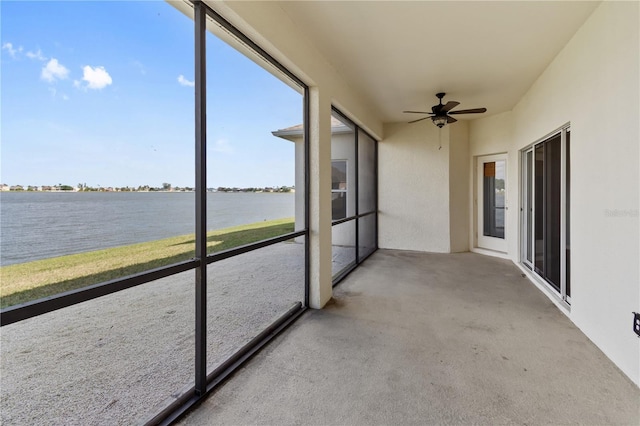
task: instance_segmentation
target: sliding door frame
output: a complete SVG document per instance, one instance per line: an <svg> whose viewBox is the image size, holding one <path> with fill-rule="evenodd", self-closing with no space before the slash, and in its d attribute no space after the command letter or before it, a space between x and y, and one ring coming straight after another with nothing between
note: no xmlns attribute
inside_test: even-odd
<svg viewBox="0 0 640 426"><path fill-rule="evenodd" d="M567 195L568 169L568 153L567 146L569 142L570 123L567 123L546 135L520 151L521 176L520 207L520 235L521 239L520 252L520 263L525 267L530 270L536 281L543 284L555 298L559 299L566 307L570 307L571 299L568 280L570 276L570 260L567 253L568 245L567 237L571 234L568 228L569 199ZM536 231L541 231L536 228L536 223L541 221L536 216L536 207L546 207L547 198L546 187L548 178L543 169L542 198L543 206L537 206L535 194L538 189L536 183L536 166L535 149L541 147L544 153L546 148L545 143L560 135L560 168L559 245L559 284L559 289L537 271L536 262ZM542 232L547 228L547 215L543 213L542 224ZM546 262L546 240L541 247L543 258ZM527 252L531 253L531 259L527 258Z"/></svg>

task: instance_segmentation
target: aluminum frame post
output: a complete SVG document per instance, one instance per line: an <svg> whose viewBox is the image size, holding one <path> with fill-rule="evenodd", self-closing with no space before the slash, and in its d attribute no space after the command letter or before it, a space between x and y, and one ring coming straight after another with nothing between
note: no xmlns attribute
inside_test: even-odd
<svg viewBox="0 0 640 426"><path fill-rule="evenodd" d="M205 395L207 388L206 359L207 343L207 248L206 242L207 218L206 210L207 206L206 177L207 166L206 161L206 7L200 0L194 2L195 40L195 173L196 180L195 185L195 215L196 219L195 230L195 257L200 262L196 269L195 284L195 394L200 395Z"/></svg>

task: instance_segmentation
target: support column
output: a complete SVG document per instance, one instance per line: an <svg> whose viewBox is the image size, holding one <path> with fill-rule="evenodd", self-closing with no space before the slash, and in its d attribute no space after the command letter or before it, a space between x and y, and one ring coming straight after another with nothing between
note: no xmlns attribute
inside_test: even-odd
<svg viewBox="0 0 640 426"><path fill-rule="evenodd" d="M206 17L205 6L197 0L194 4L195 36L195 168L196 173L195 186L195 222L195 257L200 262L196 269L195 286L195 391L197 396L205 395L207 384L206 378L207 322L207 265L206 261L207 253L206 234L207 230L206 201L207 197L206 188L206 50Z"/></svg>
<svg viewBox="0 0 640 426"><path fill-rule="evenodd" d="M309 199L309 252L310 256L309 265L310 270L309 289L309 307L320 310L330 299L332 295L331 198L331 105L330 98L317 87L310 87L309 92L309 174L310 178Z"/></svg>

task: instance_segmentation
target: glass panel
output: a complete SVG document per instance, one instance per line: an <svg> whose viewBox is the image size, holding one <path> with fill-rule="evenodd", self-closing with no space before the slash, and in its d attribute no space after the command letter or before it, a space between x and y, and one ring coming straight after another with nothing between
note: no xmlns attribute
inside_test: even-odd
<svg viewBox="0 0 640 426"><path fill-rule="evenodd" d="M194 94L193 89L193 21L166 2L2 2L2 44L11 44L15 50L2 48L2 180L15 190L1 194L1 241L2 307L24 302L139 272L193 257L194 196L188 192L193 185Z"/></svg>
<svg viewBox="0 0 640 426"><path fill-rule="evenodd" d="M227 44L210 31L221 31L216 25L209 24L206 38L207 48L207 156L208 165L207 174L207 228L210 237L208 253L247 244L304 228L304 141L302 89L294 85L283 75L274 76L272 66L268 71L246 56L253 54L247 51L241 52Z"/></svg>
<svg viewBox="0 0 640 426"><path fill-rule="evenodd" d="M376 160L375 156L376 148L376 141L371 138L364 132L360 129L358 139L358 195L359 201L358 212L361 214L376 210Z"/></svg>
<svg viewBox="0 0 640 426"><path fill-rule="evenodd" d="M566 296L571 297L570 286L570 257L570 193L570 131L567 129L566 136L566 189L565 187L566 195Z"/></svg>
<svg viewBox="0 0 640 426"><path fill-rule="evenodd" d="M558 290L560 290L560 232L561 226L560 222L561 158L561 136L559 134L545 143L545 162L544 167L545 179L545 188L544 207L545 219L544 244L545 248L544 253L544 277Z"/></svg>
<svg viewBox="0 0 640 426"><path fill-rule="evenodd" d="M305 267L305 255L304 236L301 243L290 241L269 246L211 264L208 268L208 278L207 359L208 371L212 370L288 311L295 303L304 301Z"/></svg>
<svg viewBox="0 0 640 426"><path fill-rule="evenodd" d="M332 171L332 181L334 176L336 177L335 182L332 182L332 202L333 203L332 212L336 212L332 219L334 220L346 217L354 216L356 213L356 200L355 196L356 192L356 166L355 131L353 125L350 124L334 111L332 117L332 142L331 147L332 169L335 164L339 167ZM341 175L346 172L346 183ZM334 186L347 186L343 189L339 188L334 188ZM346 206L346 215L342 214ZM340 165L344 163L344 167Z"/></svg>
<svg viewBox="0 0 640 426"><path fill-rule="evenodd" d="M483 235L498 238L504 239L505 213L505 161L497 161L495 162L488 162L483 164L483 182L483 209L484 231Z"/></svg>
<svg viewBox="0 0 640 426"><path fill-rule="evenodd" d="M533 199L533 151L528 151L526 154L525 166L526 172L526 187L525 214L526 239L525 256L526 260L532 263L532 231L533 221L532 223L533 209L532 205Z"/></svg>
<svg viewBox="0 0 640 426"><path fill-rule="evenodd" d="M100 424L141 424L177 397L183 388L193 386L194 343L194 271L179 274L3 327L0 336L2 383L0 390L2 405L0 423L22 425L44 424L77 425Z"/></svg>
<svg viewBox="0 0 640 426"><path fill-rule="evenodd" d="M352 220L336 225L332 226L332 275L335 277L351 266L356 263L356 249L355 245L356 237L356 220Z"/></svg>
<svg viewBox="0 0 640 426"><path fill-rule="evenodd" d="M540 144L535 147L534 155L535 161L534 179L535 178L534 212L535 221L534 225L535 245L535 271L544 276L544 207L544 144Z"/></svg>
<svg viewBox="0 0 640 426"><path fill-rule="evenodd" d="M372 214L358 219L358 245L359 243L358 252L359 262L365 258L375 250L377 245L376 240L376 215Z"/></svg>

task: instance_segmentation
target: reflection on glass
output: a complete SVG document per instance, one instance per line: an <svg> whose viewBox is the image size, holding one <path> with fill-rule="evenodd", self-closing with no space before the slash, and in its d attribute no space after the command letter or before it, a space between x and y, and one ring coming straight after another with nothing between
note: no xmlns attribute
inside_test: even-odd
<svg viewBox="0 0 640 426"><path fill-rule="evenodd" d="M560 290L560 233L561 225L560 221L561 181L561 136L559 135L544 143L544 186L545 190L544 201L544 212L545 216L544 223L544 276L556 289Z"/></svg>
<svg viewBox="0 0 640 426"><path fill-rule="evenodd" d="M487 162L483 164L483 222L483 235L498 238L504 239L505 215L505 161L496 161L494 162Z"/></svg>
<svg viewBox="0 0 640 426"><path fill-rule="evenodd" d="M561 135L559 134L544 142L539 144L535 148L535 271L548 281L556 290L560 291L560 233L561 225L560 221L561 181Z"/></svg>

